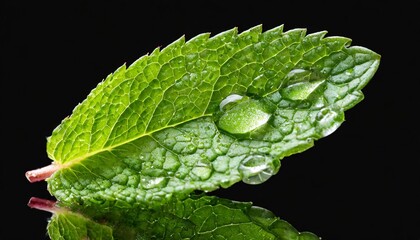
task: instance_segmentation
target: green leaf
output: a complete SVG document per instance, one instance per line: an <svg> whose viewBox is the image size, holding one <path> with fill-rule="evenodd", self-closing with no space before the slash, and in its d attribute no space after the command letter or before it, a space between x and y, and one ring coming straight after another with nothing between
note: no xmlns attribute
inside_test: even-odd
<svg viewBox="0 0 420 240"><path fill-rule="evenodd" d="M271 211L255 206L248 202L238 202L211 196L194 196L183 201L172 201L158 209L152 210L146 210L139 208L134 208L126 210L120 208L102 209L94 207L86 208L78 207L70 210L62 209L54 213L48 225L48 234L52 240L59 239L73 240L86 239L122 239L126 240L135 239L192 239L196 240L201 239L244 239L249 240L256 239L298 240L320 240L317 236L308 232L300 233L287 222L277 217Z"/></svg>
<svg viewBox="0 0 420 240"><path fill-rule="evenodd" d="M325 37L326 31L306 35L306 29L294 29L283 33L283 26L263 32L260 25L238 34L236 27L210 38L208 34L201 34L186 42L183 37L161 50L156 48L151 54L142 57L128 67L122 66L97 86L82 103L77 106L69 118L64 119L48 139L47 150L48 154L59 170L47 179L49 191L63 204L101 205L105 207L114 206L125 208L141 206L151 208L164 204L173 198L184 199L195 190L212 191L220 187L228 187L241 180L252 185L262 183L278 172L281 160L289 155L301 152L313 146L314 141L333 133L345 119L344 111L353 107L363 99L362 89L371 79L379 66L380 56L371 50L356 46L350 47L350 39L342 37Z"/></svg>

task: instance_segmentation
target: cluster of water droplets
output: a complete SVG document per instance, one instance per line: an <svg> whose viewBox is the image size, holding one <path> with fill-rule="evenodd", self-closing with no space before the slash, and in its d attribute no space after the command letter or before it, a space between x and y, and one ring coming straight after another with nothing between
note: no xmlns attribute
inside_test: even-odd
<svg viewBox="0 0 420 240"><path fill-rule="evenodd" d="M248 134L268 124L277 108L268 105L273 98L269 96L270 101L264 101L264 99L256 99L252 97L238 94L231 94L221 101L219 108L221 113L216 122L218 128L239 138ZM311 104L311 102L322 109L323 104L319 104L311 98L317 92L325 86L325 74L321 71L315 71L299 68L290 71L285 77L282 82L282 87L276 92L272 94L279 95L280 99L302 104L306 103ZM277 172L280 164L279 160L274 159L269 153L260 155L256 154L251 154L244 158L239 165L238 170L241 175L242 181L249 184L258 184L264 182ZM339 124L335 123L340 112L329 108L325 108L320 111L316 117L319 133L324 136L329 134L338 128Z"/></svg>
<svg viewBox="0 0 420 240"><path fill-rule="evenodd" d="M271 106L273 103L263 98L257 98L240 94L231 94L221 101L219 105L218 119L215 120L217 127L223 132L234 135L238 138L249 136L248 134L259 129L268 124L276 111L276 107ZM240 161L237 169L241 177L242 181L248 184L259 184L265 182L278 171L280 164L279 160L270 155L270 149L266 153L250 153ZM275 94L280 94L282 99L287 99L291 101L302 101L308 98L322 86L326 80L315 75L311 71L303 69L294 69L287 74L284 80L284 86ZM325 107L316 116L319 133L324 136L328 135L336 129L339 125L336 120L340 115L340 111ZM140 180L142 186L146 189L164 187L168 181L168 177L164 170L150 169L146 171L142 170L142 176ZM212 161L206 161L204 157L202 161L198 161L191 169L190 175L194 180L203 181L211 177L215 169ZM186 151L184 147L183 154L194 155L197 150L196 148ZM177 171L179 175L184 171Z"/></svg>

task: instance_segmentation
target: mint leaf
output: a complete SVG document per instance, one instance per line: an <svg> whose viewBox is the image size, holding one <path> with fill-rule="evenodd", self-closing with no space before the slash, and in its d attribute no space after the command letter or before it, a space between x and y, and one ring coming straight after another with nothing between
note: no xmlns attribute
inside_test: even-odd
<svg viewBox="0 0 420 240"><path fill-rule="evenodd" d="M343 37L325 37L326 31L306 35L306 29L294 29L283 33L283 26L263 32L260 25L239 34L235 28L210 38L208 34L202 34L186 42L183 37L161 50L156 48L151 54L142 57L128 67L124 65L98 85L81 104L76 107L70 117L63 120L48 139L47 152L55 164L48 169L56 172L52 175L32 172L27 175L30 179L47 178L49 190L62 204L129 208L136 207L155 208L170 201L174 198L185 199L195 190L212 191L220 187L228 187L241 180L252 185L262 183L278 172L281 160L289 155L301 152L313 146L314 141L333 133L345 119L344 111L351 108L363 99L362 89L371 79L379 66L380 56L369 49L350 45L351 40Z"/></svg>
<svg viewBox="0 0 420 240"><path fill-rule="evenodd" d="M249 202L240 202L209 196L193 196L182 201L172 201L168 204L153 210L146 210L139 208L124 209L118 208L110 208L105 211L101 208L91 207L86 208L78 207L71 209L58 207L55 211L48 224L48 234L51 239L122 239L126 240L135 239L243 239L249 240L253 239L302 240L320 240L317 236L309 232L299 232L287 222L281 219L268 210L254 206Z"/></svg>

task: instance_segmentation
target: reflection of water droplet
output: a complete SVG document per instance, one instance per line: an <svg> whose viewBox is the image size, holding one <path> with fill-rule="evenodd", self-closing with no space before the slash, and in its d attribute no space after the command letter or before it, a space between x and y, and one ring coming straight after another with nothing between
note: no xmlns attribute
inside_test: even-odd
<svg viewBox="0 0 420 240"><path fill-rule="evenodd" d="M238 169L242 177L242 181L248 184L259 184L264 182L268 180L271 176L275 174L278 168L274 164L272 158L268 156L256 155L252 155L245 158L240 164Z"/></svg>
<svg viewBox="0 0 420 240"><path fill-rule="evenodd" d="M142 170L140 178L140 182L143 188L148 189L160 187L159 188L166 186L166 184L168 180L165 175L165 173L163 170L155 169L147 169L143 171Z"/></svg>
<svg viewBox="0 0 420 240"><path fill-rule="evenodd" d="M329 108L324 108L319 111L319 112L316 117L317 130L321 135L323 137L327 136L335 131L341 124L344 120L344 115L342 111L336 110Z"/></svg>
<svg viewBox="0 0 420 240"><path fill-rule="evenodd" d="M198 162L200 163L197 163L191 171L191 172L194 176L200 180L204 180L208 179L211 175L213 171L213 169L211 163L202 162Z"/></svg>
<svg viewBox="0 0 420 240"><path fill-rule="evenodd" d="M220 118L218 122L218 127L230 133L235 134L243 134L248 133L262 126L267 123L271 116L266 106L261 102L255 100L249 99L238 104L224 113Z"/></svg>
<svg viewBox="0 0 420 240"><path fill-rule="evenodd" d="M228 96L223 100L222 101L219 106L220 107L220 111L226 111L228 108L228 106L242 99L243 97L243 96L236 94L232 94Z"/></svg>

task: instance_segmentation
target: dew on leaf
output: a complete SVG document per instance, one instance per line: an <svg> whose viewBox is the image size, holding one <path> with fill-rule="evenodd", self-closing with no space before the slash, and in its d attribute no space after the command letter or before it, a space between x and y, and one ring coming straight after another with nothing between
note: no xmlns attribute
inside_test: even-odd
<svg viewBox="0 0 420 240"><path fill-rule="evenodd" d="M332 133L340 126L344 119L344 115L342 111L328 107L321 109L318 113L316 117L316 121L317 131L324 137L329 135Z"/></svg>
<svg viewBox="0 0 420 240"><path fill-rule="evenodd" d="M242 182L253 185L262 183L268 180L272 176L276 173L276 168L271 157L267 156L259 155L250 155L243 160L239 165L238 170L242 177Z"/></svg>
<svg viewBox="0 0 420 240"><path fill-rule="evenodd" d="M222 155L223 156L218 156L213 162L213 167L216 172L218 172L223 173L227 171L229 167L229 163L230 159L229 157Z"/></svg>
<svg viewBox="0 0 420 240"><path fill-rule="evenodd" d="M307 70L303 69L293 69L285 76L286 84L289 85L299 82L309 81L310 79L311 72Z"/></svg>
<svg viewBox="0 0 420 240"><path fill-rule="evenodd" d="M306 99L321 86L324 81L325 80L317 80L319 81L302 82L298 82L293 84L286 87L281 90L281 95L286 98L292 100L304 100Z"/></svg>
<svg viewBox="0 0 420 240"><path fill-rule="evenodd" d="M192 172L194 178L196 178L200 180L204 180L208 179L211 175L213 171L213 169L211 163L203 162L198 162L191 171L191 174Z"/></svg>
<svg viewBox="0 0 420 240"><path fill-rule="evenodd" d="M168 180L163 170L155 169L147 169L141 172L140 181L141 186L145 189L157 188L159 187L160 188L166 186Z"/></svg>
<svg viewBox="0 0 420 240"><path fill-rule="evenodd" d="M218 121L218 127L221 129L233 134L243 134L248 133L262 126L267 123L271 116L267 108L263 103L252 99L250 99L245 101L238 104L224 113Z"/></svg>
<svg viewBox="0 0 420 240"><path fill-rule="evenodd" d="M163 169L167 170L168 171L175 171L179 168L180 164L180 162L177 155L169 151L167 151L165 156L165 160L163 164Z"/></svg>

